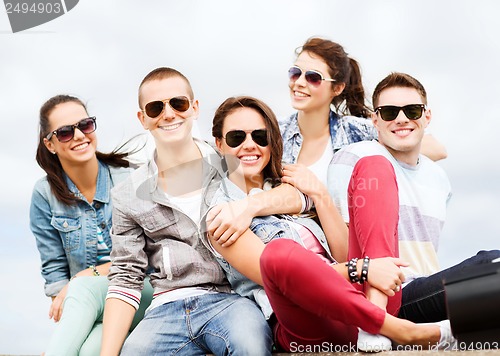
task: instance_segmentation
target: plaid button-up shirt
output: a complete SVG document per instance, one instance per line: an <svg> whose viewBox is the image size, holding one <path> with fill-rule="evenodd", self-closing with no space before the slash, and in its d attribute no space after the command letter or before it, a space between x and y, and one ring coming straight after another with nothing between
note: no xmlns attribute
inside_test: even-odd
<svg viewBox="0 0 500 356"><path fill-rule="evenodd" d="M343 147L349 144L361 141L377 139L377 132L369 119L352 116L339 116L332 111L330 111L329 121L331 141L334 153ZM282 135L284 148L282 161L289 164L295 164L298 157L303 140L302 134L300 132L298 121L298 113L295 113L289 117L279 120L280 130Z"/></svg>

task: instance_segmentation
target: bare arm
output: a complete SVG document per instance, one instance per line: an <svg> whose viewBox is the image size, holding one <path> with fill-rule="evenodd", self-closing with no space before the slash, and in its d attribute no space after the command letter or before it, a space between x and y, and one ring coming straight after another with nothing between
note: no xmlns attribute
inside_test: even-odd
<svg viewBox="0 0 500 356"><path fill-rule="evenodd" d="M430 134L424 134L421 145L420 153L426 156L432 160L436 161L447 158L447 152L446 147L437 140Z"/></svg>
<svg viewBox="0 0 500 356"><path fill-rule="evenodd" d="M103 356L119 355L121 349L131 325L136 309L129 304L119 299L113 298L106 299L103 322L103 335L100 355Z"/></svg>
<svg viewBox="0 0 500 356"><path fill-rule="evenodd" d="M210 240L215 250L221 254L226 260L230 264L237 270L248 278L260 285L263 285L260 268L260 258L265 246L263 242L248 228L231 246L224 247L215 241L214 238L209 235Z"/></svg>
<svg viewBox="0 0 500 356"><path fill-rule="evenodd" d="M325 186L323 193L318 192L317 194L310 197L313 199L316 209L319 218L332 254L336 261L343 262L347 260L348 252L348 228L342 217L333 202Z"/></svg>

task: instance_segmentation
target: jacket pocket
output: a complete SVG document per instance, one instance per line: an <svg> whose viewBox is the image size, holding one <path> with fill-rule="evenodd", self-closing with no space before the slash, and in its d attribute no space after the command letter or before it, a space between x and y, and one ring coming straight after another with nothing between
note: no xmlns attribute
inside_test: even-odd
<svg viewBox="0 0 500 356"><path fill-rule="evenodd" d="M72 251L76 249L80 246L81 232L81 222L80 217L73 218L61 216L53 216L51 221L51 225L58 230L62 240L65 251Z"/></svg>
<svg viewBox="0 0 500 356"><path fill-rule="evenodd" d="M156 242L165 238L169 236L178 236L178 228L177 223L178 219L173 212L169 209L162 207L157 206L150 210L146 213L140 215L138 220L140 224L144 230L147 236Z"/></svg>

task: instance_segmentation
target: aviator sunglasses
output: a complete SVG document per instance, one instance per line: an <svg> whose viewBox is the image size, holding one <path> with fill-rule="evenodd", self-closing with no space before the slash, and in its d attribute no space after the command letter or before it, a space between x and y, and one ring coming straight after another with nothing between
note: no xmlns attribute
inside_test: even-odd
<svg viewBox="0 0 500 356"><path fill-rule="evenodd" d="M421 118L425 108L425 104L409 104L411 105L399 106L389 106L391 105L377 107L374 111L379 113L382 120L387 121L391 121L397 118L401 109L409 120L417 120Z"/></svg>
<svg viewBox="0 0 500 356"><path fill-rule="evenodd" d="M58 141L62 143L67 142L73 139L75 130L77 128L84 134L90 134L96 130L96 117L88 117L90 118L85 118L73 125L69 125L63 126L49 133L46 137L47 141L51 139L54 134L57 137Z"/></svg>
<svg viewBox="0 0 500 356"><path fill-rule="evenodd" d="M232 148L235 148L241 145L246 139L247 133L250 133L253 141L258 145L262 147L266 147L269 143L268 141L267 130L263 129L258 129L251 131L237 130L233 130L226 133L225 139L228 146Z"/></svg>
<svg viewBox="0 0 500 356"><path fill-rule="evenodd" d="M168 103L170 107L174 110L178 112L184 112L188 110L190 106L191 102L186 96L178 96L172 98L163 100L155 101L150 102L145 105L144 112L151 118L155 118L159 116L163 111L165 107L166 103Z"/></svg>
<svg viewBox="0 0 500 356"><path fill-rule="evenodd" d="M326 81L335 82L335 79L329 78L324 78L322 74L320 72L313 70L309 70L305 72L305 78L308 83L314 86L318 86L320 85L322 81ZM290 81L294 82L298 80L302 74L303 73L302 69L296 66L293 66L289 69L288 74Z"/></svg>

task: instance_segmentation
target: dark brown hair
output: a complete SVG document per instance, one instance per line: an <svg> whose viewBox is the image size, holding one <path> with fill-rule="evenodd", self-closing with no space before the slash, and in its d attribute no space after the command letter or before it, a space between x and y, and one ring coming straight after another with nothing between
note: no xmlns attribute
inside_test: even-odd
<svg viewBox="0 0 500 356"><path fill-rule="evenodd" d="M338 112L345 115L348 114L361 117L369 117L370 110L365 103L365 94L361 74L360 67L357 61L349 57L340 44L321 38L314 37L307 40L305 44L301 47L297 48L296 52L298 56L303 52L308 52L314 54L322 59L328 65L330 77L337 81L331 83L334 86L339 83L345 83L345 87L341 94L333 98L332 103ZM345 109L341 109L342 103L345 103Z"/></svg>
<svg viewBox="0 0 500 356"><path fill-rule="evenodd" d="M180 72L172 68L166 67L160 67L153 70L145 76L141 83L140 82L138 97L139 102L139 106L142 110L141 101L141 89L144 84L151 81L157 80L161 80L170 78L175 77L180 77L186 82L189 96L192 101L194 98L194 94L190 83L186 76L185 76Z"/></svg>
<svg viewBox="0 0 500 356"><path fill-rule="evenodd" d="M380 95L382 91L393 87L412 88L416 90L419 94L422 100L423 104L427 105L427 96L426 91L424 87L418 80L411 76L405 73L394 72L386 76L382 81L378 83L373 93L372 102L375 108L378 106Z"/></svg>
<svg viewBox="0 0 500 356"><path fill-rule="evenodd" d="M68 95L57 95L47 100L42 106L40 110L39 123L39 140L36 155L36 160L39 165L46 173L51 190L58 200L67 205L75 204L79 199L69 189L66 183L65 178L64 171L57 155L51 154L44 144L44 138L48 135L50 128L49 117L56 106L64 103L73 102L83 107L87 111L85 104L78 98ZM130 152L120 152L129 141L127 142L114 150L110 153L103 153L96 150L96 156L98 160L108 165L118 167L130 167L130 161L125 157L139 150L135 150Z"/></svg>
<svg viewBox="0 0 500 356"><path fill-rule="evenodd" d="M214 116L212 130L212 136L217 139L222 139L224 135L222 131L225 119L228 115L241 108L250 108L256 111L263 117L268 134L268 139L270 147L270 158L269 162L263 170L264 178L271 181L273 185L280 181L282 174L282 166L281 162L283 150L283 146L282 139L278 123L275 115L268 105L256 98L248 96L240 96L236 97L231 97L225 100L217 109Z"/></svg>

